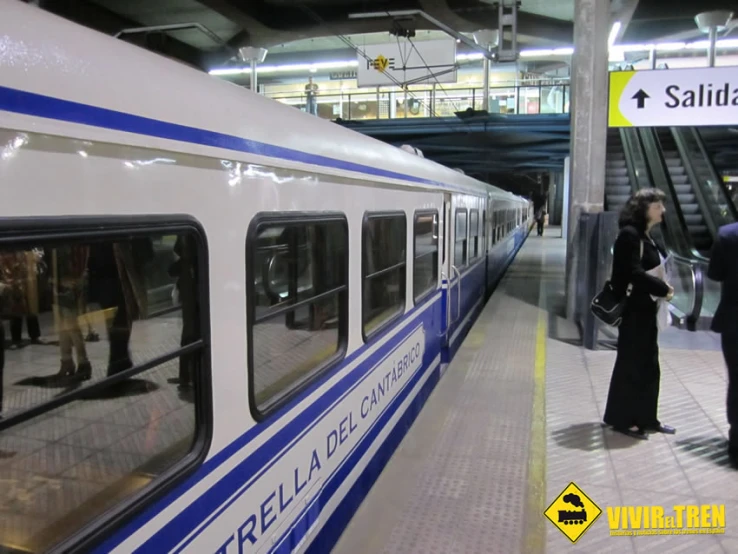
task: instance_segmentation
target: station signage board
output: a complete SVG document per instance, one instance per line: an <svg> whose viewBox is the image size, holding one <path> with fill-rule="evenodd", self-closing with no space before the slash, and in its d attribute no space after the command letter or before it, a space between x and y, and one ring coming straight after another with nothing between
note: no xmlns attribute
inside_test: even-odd
<svg viewBox="0 0 738 554"><path fill-rule="evenodd" d="M456 42L452 39L417 41L412 43L402 40L384 44L372 44L360 47L357 53L357 83L359 87L378 86L394 86L398 84L416 84L453 83L457 81L456 53Z"/></svg>
<svg viewBox="0 0 738 554"><path fill-rule="evenodd" d="M695 126L738 125L738 66L728 67L626 71L610 72L609 79L608 127Z"/></svg>

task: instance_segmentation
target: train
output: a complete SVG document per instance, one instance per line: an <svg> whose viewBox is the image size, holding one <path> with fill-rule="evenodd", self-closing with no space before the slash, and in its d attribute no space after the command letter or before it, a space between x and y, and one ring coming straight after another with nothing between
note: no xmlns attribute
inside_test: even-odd
<svg viewBox="0 0 738 554"><path fill-rule="evenodd" d="M4 374L0 431L0 479L4 482L0 512L0 549L4 552L182 553L217 554L330 551L455 356L467 332L528 235L533 221L530 201L407 151L346 129L16 0L0 0L0 281L8 292L0 303L4 320L37 322L41 334L0 349L0 374Z"/></svg>

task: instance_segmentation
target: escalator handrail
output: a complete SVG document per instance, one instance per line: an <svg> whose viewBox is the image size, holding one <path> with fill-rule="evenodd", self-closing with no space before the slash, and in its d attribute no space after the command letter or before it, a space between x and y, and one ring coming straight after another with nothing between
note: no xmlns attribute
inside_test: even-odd
<svg viewBox="0 0 738 554"><path fill-rule="evenodd" d="M636 173L635 175L634 163L627 134L625 128L620 128L618 132L623 149L629 181L631 185L631 194L635 193L639 188Z"/></svg>
<svg viewBox="0 0 738 554"><path fill-rule="evenodd" d="M700 151L705 160L707 167L718 186L720 191L731 214L734 221L738 220L738 208L733 201L731 196L728 191L724 182L720 177L711 157L708 152L703 139L696 127L690 127L689 130L694 137Z"/></svg>
<svg viewBox="0 0 738 554"><path fill-rule="evenodd" d="M701 182L694 168L691 157L685 144L684 138L681 134L681 128L674 127L668 129L675 142L679 156L687 174L693 185L693 189L698 205L713 241L714 241L717 235L717 225L714 218L714 212L708 204L708 200L703 193Z"/></svg>

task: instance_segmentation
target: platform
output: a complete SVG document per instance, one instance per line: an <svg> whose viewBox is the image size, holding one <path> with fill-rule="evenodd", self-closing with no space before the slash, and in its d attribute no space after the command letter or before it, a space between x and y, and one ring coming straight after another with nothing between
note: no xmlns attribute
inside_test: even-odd
<svg viewBox="0 0 738 554"><path fill-rule="evenodd" d="M601 425L615 352L611 350L588 351L581 347L577 330L564 317L564 244L558 228L547 228L543 239L530 235L424 408L335 547L334 554L453 553L462 554L592 552L737 552L738 540L738 475L727 462L725 406L726 372L716 335L669 329L660 335L662 369L659 419L678 428L675 436L651 434L646 442L619 435ZM602 511L575 543L543 515L572 481ZM724 534L719 519L707 514L708 534L678 534L694 530L647 529L642 515L637 534L611 518L621 513L657 515L671 516L684 505L683 521L702 505L724 505Z"/></svg>

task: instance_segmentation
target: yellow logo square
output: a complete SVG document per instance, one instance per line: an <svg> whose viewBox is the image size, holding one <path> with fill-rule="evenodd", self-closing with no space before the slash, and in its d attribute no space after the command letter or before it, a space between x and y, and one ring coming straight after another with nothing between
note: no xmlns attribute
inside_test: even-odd
<svg viewBox="0 0 738 554"><path fill-rule="evenodd" d="M547 518L566 536L574 543L578 540L595 521L601 515L602 511L584 492L571 482L558 496L544 513Z"/></svg>

